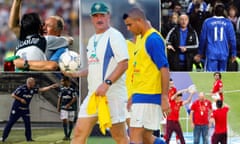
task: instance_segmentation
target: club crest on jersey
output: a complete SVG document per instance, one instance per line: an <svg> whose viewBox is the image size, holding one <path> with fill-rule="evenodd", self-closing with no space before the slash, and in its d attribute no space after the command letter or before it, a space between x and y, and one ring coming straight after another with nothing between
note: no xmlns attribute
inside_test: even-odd
<svg viewBox="0 0 240 144"><path fill-rule="evenodd" d="M97 54L91 54L91 55L88 60L88 64L95 64L99 63L99 60L97 56L95 55Z"/></svg>
<svg viewBox="0 0 240 144"><path fill-rule="evenodd" d="M30 90L30 94L34 94L34 90Z"/></svg>
<svg viewBox="0 0 240 144"><path fill-rule="evenodd" d="M73 98L69 95L67 95L62 97L65 99L69 99Z"/></svg>

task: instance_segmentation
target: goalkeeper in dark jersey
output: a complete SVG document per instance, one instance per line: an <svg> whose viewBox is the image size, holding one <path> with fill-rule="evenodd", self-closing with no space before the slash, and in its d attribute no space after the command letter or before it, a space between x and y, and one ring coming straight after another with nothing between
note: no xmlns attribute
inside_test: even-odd
<svg viewBox="0 0 240 144"><path fill-rule="evenodd" d="M65 137L64 136L63 140L70 140L71 132L72 132L75 115L76 107L77 96L77 92L71 87L70 88L71 83L70 79L67 77L63 77L61 80L61 86L59 92L58 99L58 103L57 107L59 112L60 112L60 118L63 122L63 125Z"/></svg>

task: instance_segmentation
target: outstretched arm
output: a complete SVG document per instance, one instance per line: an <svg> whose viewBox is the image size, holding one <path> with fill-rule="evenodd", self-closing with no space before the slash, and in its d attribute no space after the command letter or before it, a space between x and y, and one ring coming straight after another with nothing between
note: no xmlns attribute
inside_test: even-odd
<svg viewBox="0 0 240 144"><path fill-rule="evenodd" d="M44 92L54 88L56 88L60 85L57 83L50 85L45 87L39 88L39 92Z"/></svg>
<svg viewBox="0 0 240 144"><path fill-rule="evenodd" d="M20 34L20 23L19 25L20 19L20 11L22 0L13 0L13 3L11 8L9 20L8 25L11 30L15 33L18 38Z"/></svg>

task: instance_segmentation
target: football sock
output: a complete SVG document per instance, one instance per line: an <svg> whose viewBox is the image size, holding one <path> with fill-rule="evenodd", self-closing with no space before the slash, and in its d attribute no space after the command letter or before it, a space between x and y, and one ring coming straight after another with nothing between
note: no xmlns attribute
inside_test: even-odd
<svg viewBox="0 0 240 144"><path fill-rule="evenodd" d="M69 122L69 128L68 137L70 138L73 127L73 122Z"/></svg>
<svg viewBox="0 0 240 144"><path fill-rule="evenodd" d="M63 125L65 137L68 137L67 132L67 123L63 123Z"/></svg>

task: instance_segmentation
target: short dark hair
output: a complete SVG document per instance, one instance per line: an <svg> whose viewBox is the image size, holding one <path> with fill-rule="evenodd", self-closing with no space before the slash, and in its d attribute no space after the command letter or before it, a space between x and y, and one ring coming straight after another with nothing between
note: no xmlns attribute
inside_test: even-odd
<svg viewBox="0 0 240 144"><path fill-rule="evenodd" d="M128 14L124 13L122 19L123 17L123 20L127 19L129 17Z"/></svg>
<svg viewBox="0 0 240 144"><path fill-rule="evenodd" d="M219 16L224 16L225 18L224 10L225 12L225 8L224 4L220 3L217 3L214 8L214 15Z"/></svg>
<svg viewBox="0 0 240 144"><path fill-rule="evenodd" d="M223 104L223 101L221 100L217 100L216 102L216 106L217 108L221 108Z"/></svg>
<svg viewBox="0 0 240 144"><path fill-rule="evenodd" d="M182 97L183 95L184 94L181 93L177 94L177 97Z"/></svg>
<svg viewBox="0 0 240 144"><path fill-rule="evenodd" d="M140 18L146 20L147 19L144 12L141 8L136 7L132 7L134 8L131 8L128 12L123 14L123 20L127 19L128 18L135 18L133 19L137 18Z"/></svg>
<svg viewBox="0 0 240 144"><path fill-rule="evenodd" d="M24 14L21 21L20 28L20 35L19 39L22 40L24 40L28 35L39 34L40 34L41 30L41 25L42 25L39 15L36 13L26 13L28 14Z"/></svg>

